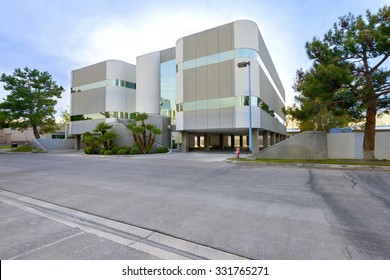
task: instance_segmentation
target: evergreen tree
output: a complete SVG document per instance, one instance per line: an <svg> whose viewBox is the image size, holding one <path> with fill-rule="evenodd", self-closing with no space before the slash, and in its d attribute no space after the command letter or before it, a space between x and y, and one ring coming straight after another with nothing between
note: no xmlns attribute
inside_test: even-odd
<svg viewBox="0 0 390 280"><path fill-rule="evenodd" d="M318 126L321 118L316 118L321 114L333 124L321 128L326 129L333 126L342 126L349 122L354 122L364 119L364 134L363 151L364 159L374 159L376 118L378 114L389 113L390 101L390 69L383 67L390 56L390 7L386 6L378 10L377 15L367 11L364 18L361 14L357 17L350 14L340 18L338 23L335 23L333 28L325 34L322 40L315 38L310 42L306 43L307 54L313 62L313 67L305 72L299 71L294 89L301 94L296 98L300 106L287 109L287 113L291 114L292 118L302 122L319 119L315 126Z"/></svg>
<svg viewBox="0 0 390 280"><path fill-rule="evenodd" d="M2 117L2 122L7 124L11 128L22 131L26 130L32 126L35 138L40 138L40 134L51 133L55 132L58 128L55 121L55 106L57 102L56 98L60 98L64 90L62 86L58 86L55 81L52 80L52 76L47 72L41 72L36 69L32 70L26 67L22 70L18 68L14 71L13 75L2 74L0 81L5 83L4 89L10 92L7 96L3 103L0 104L0 110Z"/></svg>

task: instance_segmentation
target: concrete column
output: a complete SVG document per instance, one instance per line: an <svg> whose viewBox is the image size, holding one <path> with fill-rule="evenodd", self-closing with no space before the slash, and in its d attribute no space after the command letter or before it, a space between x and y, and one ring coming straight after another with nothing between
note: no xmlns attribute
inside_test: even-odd
<svg viewBox="0 0 390 280"><path fill-rule="evenodd" d="M239 146L242 147L243 147L243 137L241 134L239 137Z"/></svg>
<svg viewBox="0 0 390 280"><path fill-rule="evenodd" d="M197 146L199 149L200 145L201 137L200 136L196 136L197 142Z"/></svg>
<svg viewBox="0 0 390 280"><path fill-rule="evenodd" d="M252 154L256 154L259 153L259 129L255 128L256 129L252 128ZM249 137L248 138L249 140Z"/></svg>
<svg viewBox="0 0 390 280"><path fill-rule="evenodd" d="M276 143L279 143L281 140L281 136L278 132L278 134L276 134Z"/></svg>
<svg viewBox="0 0 390 280"><path fill-rule="evenodd" d="M230 135L231 143L231 148L235 148L235 136L234 135Z"/></svg>
<svg viewBox="0 0 390 280"><path fill-rule="evenodd" d="M263 148L267 148L269 145L269 139L268 135L269 137L269 132L267 131L263 131Z"/></svg>
<svg viewBox="0 0 390 280"><path fill-rule="evenodd" d="M75 150L80 150L81 148L81 135L75 135Z"/></svg>
<svg viewBox="0 0 390 280"><path fill-rule="evenodd" d="M188 152L189 150L189 133L185 131L183 131L182 134L182 152Z"/></svg>
<svg viewBox="0 0 390 280"><path fill-rule="evenodd" d="M276 134L272 132L271 134L270 132L270 144L271 146L276 144L276 140L275 136Z"/></svg>
<svg viewBox="0 0 390 280"><path fill-rule="evenodd" d="M205 150L209 150L210 142L210 138L208 134L206 132L204 135L204 148Z"/></svg>
<svg viewBox="0 0 390 280"><path fill-rule="evenodd" d="M224 139L224 135L222 134L220 134L219 137L219 145L221 149L224 149L225 147Z"/></svg>

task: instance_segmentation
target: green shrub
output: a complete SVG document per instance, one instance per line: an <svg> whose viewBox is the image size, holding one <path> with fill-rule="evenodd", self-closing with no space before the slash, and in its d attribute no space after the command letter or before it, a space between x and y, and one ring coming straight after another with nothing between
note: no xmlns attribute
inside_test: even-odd
<svg viewBox="0 0 390 280"><path fill-rule="evenodd" d="M104 155L111 155L114 153L110 150L106 150L105 152L104 150Z"/></svg>
<svg viewBox="0 0 390 280"><path fill-rule="evenodd" d="M126 149L124 148L122 148L118 150L117 154L120 155L125 155L126 153Z"/></svg>
<svg viewBox="0 0 390 280"><path fill-rule="evenodd" d="M129 147L122 147L125 149L126 153L127 154L131 154L131 149L133 148Z"/></svg>
<svg viewBox="0 0 390 280"><path fill-rule="evenodd" d="M87 154L96 154L95 150L93 148L89 147L85 147L84 149L84 153Z"/></svg>
<svg viewBox="0 0 390 280"><path fill-rule="evenodd" d="M160 147L159 146L156 150L156 153L166 153L170 150L166 147L164 146Z"/></svg>
<svg viewBox="0 0 390 280"><path fill-rule="evenodd" d="M122 150L122 147L117 145L113 145L111 149L111 150L113 153L114 154L118 154L118 152L121 148Z"/></svg>
<svg viewBox="0 0 390 280"><path fill-rule="evenodd" d="M140 154L142 153L141 150L138 145L134 145L130 150L130 154Z"/></svg>
<svg viewBox="0 0 390 280"><path fill-rule="evenodd" d="M21 146L20 146L9 151L10 152L32 152L33 148L31 145L23 145Z"/></svg>

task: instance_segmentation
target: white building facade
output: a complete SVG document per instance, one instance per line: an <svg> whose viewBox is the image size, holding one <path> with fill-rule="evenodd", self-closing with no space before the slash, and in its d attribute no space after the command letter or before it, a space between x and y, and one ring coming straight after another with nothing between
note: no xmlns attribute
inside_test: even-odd
<svg viewBox="0 0 390 280"><path fill-rule="evenodd" d="M118 61L109 61L72 71L71 118L71 134L78 135L92 130L101 119L130 119L133 112L145 112L151 115L170 117L171 122L169 128L174 143L180 143L183 151L200 148L205 149L215 148L220 149L239 147L249 149L249 135L252 134L252 152L256 153L259 149L284 139L286 131L283 109L285 105L285 92L259 30L254 21L240 20L178 39L175 47L143 55L137 57L136 66ZM238 68L239 62L247 62L247 68ZM249 113L249 102L252 106Z"/></svg>

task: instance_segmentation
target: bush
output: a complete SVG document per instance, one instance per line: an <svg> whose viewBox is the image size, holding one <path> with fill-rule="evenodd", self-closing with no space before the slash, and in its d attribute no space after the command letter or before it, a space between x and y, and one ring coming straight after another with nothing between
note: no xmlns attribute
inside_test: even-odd
<svg viewBox="0 0 390 280"><path fill-rule="evenodd" d="M96 154L95 150L93 148L89 147L85 147L84 149L84 153L87 154Z"/></svg>
<svg viewBox="0 0 390 280"><path fill-rule="evenodd" d="M126 153L126 149L124 148L122 148L118 150L117 154L120 155L125 155Z"/></svg>
<svg viewBox="0 0 390 280"><path fill-rule="evenodd" d="M164 146L160 147L159 146L156 150L156 153L166 153L170 150L166 147Z"/></svg>
<svg viewBox="0 0 390 280"><path fill-rule="evenodd" d="M118 151L124 147L122 147L117 145L113 145L111 149L111 150L113 153L114 154L118 154Z"/></svg>
<svg viewBox="0 0 390 280"><path fill-rule="evenodd" d="M141 150L138 145L134 145L130 150L130 154L141 154Z"/></svg>
<svg viewBox="0 0 390 280"><path fill-rule="evenodd" d="M105 152L104 150L104 155L111 155L114 153L110 150L106 150Z"/></svg>

